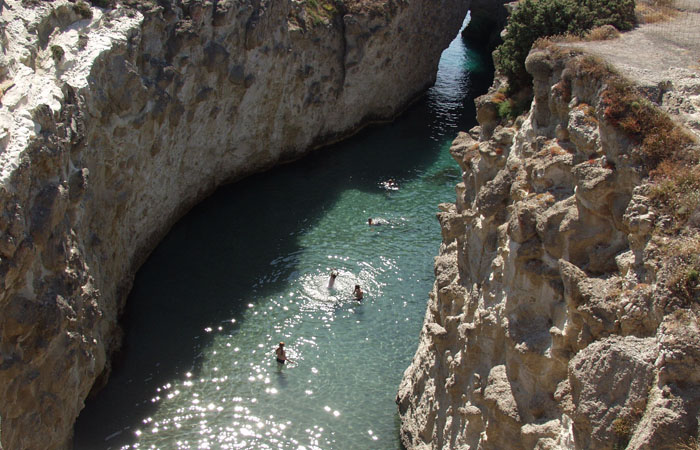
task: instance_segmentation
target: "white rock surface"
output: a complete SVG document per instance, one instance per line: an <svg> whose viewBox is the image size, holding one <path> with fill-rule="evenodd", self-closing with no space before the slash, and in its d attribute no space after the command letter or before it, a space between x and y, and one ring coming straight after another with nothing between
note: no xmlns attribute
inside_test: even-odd
<svg viewBox="0 0 700 450"><path fill-rule="evenodd" d="M606 85L587 76L578 64L585 59L567 51L532 51L525 64L534 78L534 100L529 114L508 125L499 124L492 99L499 86L477 101L479 127L456 137L450 151L463 170L463 182L456 186L457 203L439 205L443 240L435 265L436 276L416 354L403 379L397 395L403 444L409 449L656 449L687 442L698 433L700 358L698 304L677 299L664 285L658 246L652 236L658 217L644 193L648 190L631 140L607 122L600 94Z"/></svg>
<svg viewBox="0 0 700 450"><path fill-rule="evenodd" d="M7 449L62 449L70 439L73 423L95 381L102 384L109 372L109 355L121 342L117 319L136 269L175 220L219 185L297 157L322 144L347 136L371 121L391 118L434 81L440 54L459 30L468 6L467 0L446 0L438 6L428 0L344 1L344 11L334 10L319 20L311 20L300 1L285 0L153 3L139 1L139 10L123 7L105 10L63 0L36 2L3 1L0 70L0 402L2 446Z"/></svg>

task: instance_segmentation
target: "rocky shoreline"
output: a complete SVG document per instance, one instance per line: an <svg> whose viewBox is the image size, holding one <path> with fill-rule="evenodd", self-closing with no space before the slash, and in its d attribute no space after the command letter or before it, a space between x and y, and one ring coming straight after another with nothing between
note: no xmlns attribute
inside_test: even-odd
<svg viewBox="0 0 700 450"><path fill-rule="evenodd" d="M451 0L436 8L431 1L331 2L320 12L296 1L162 2L102 9L80 1L28 2L4 1L2 16L4 54L0 58L0 284L0 408L2 444L5 449L55 449L69 446L73 423L91 389L107 381L110 356L121 340L118 318L137 268L176 219L218 186L291 159L352 133L372 121L390 119L434 81L440 54L458 31L470 2Z"/></svg>
<svg viewBox="0 0 700 450"><path fill-rule="evenodd" d="M656 231L670 220L651 204L648 171L638 157L639 145L612 120L606 93L612 80L597 75L607 70L605 63L575 49L554 46L532 50L525 65L534 79L534 98L530 112L513 121L499 119L498 104L503 91L497 78L490 92L477 100L479 126L456 137L450 151L464 172L455 203L439 205L443 240L435 265L436 281L428 305L417 351L397 394L403 444L410 449L482 448L487 449L653 449L691 445L697 433L700 404L700 310L696 291L680 297L671 285L669 261L663 255L671 245L695 246L697 233L669 237ZM664 83L667 92L642 88L648 99L673 114L675 102L664 105L661 99L675 99L670 83Z"/></svg>

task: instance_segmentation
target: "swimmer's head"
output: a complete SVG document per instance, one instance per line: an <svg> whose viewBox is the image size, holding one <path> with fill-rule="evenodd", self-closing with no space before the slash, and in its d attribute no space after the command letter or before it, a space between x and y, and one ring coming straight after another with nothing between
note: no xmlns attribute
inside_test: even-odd
<svg viewBox="0 0 700 450"><path fill-rule="evenodd" d="M368 218L368 224L372 224L372 218Z"/></svg>
<svg viewBox="0 0 700 450"><path fill-rule="evenodd" d="M285 345L284 342L280 342L279 345L281 347L283 347Z"/></svg>
<svg viewBox="0 0 700 450"><path fill-rule="evenodd" d="M355 287L355 289L360 289L360 285L358 284L356 284Z"/></svg>

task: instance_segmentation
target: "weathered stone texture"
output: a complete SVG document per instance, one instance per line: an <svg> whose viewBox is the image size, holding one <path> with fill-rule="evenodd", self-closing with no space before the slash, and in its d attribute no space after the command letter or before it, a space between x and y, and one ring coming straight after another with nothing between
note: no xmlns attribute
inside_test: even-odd
<svg viewBox="0 0 700 450"><path fill-rule="evenodd" d="M477 100L479 127L458 135L450 151L463 170L463 182L458 185L456 204L441 204L438 216L444 237L436 263L436 282L430 297L417 352L396 395L402 421L401 438L408 449L608 449L619 448L654 449L697 435L700 385L699 319L697 307L669 300L669 293L659 280L653 235L657 216L646 199L643 173L633 160L630 140L606 122L600 99L601 84L578 78L570 68L578 56L571 52L532 51L526 65L534 79L534 99L530 113L509 124L500 124L492 99L499 87L498 79L489 94Z"/></svg>
<svg viewBox="0 0 700 450"><path fill-rule="evenodd" d="M188 209L221 184L298 157L309 150L347 135L374 120L391 118L434 81L440 54L458 31L468 6L468 0L447 0L438 6L427 0L366 2L345 0L343 10L337 10L316 21L295 1L137 2L139 10L128 8L80 10L83 3L5 1L2 5L2 54L0 58L0 415L2 419L2 445L7 449L50 449L63 447L71 436L72 425L96 379L104 380L109 371L109 354L120 344L118 317L136 269L163 234Z"/></svg>

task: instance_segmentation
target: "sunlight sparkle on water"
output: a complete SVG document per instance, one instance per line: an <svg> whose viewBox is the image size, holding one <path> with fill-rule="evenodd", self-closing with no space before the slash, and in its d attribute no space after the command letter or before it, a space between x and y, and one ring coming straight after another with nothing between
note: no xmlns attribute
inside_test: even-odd
<svg viewBox="0 0 700 450"><path fill-rule="evenodd" d="M221 449L278 448L347 450L397 448L395 389L415 350L414 339L419 334L433 280L433 258L440 245L440 229L435 217L436 204L454 201L454 187L462 174L447 151L468 81L460 71L468 52L453 44L449 51L458 52L442 60L436 88L455 92L432 92L389 127L372 129L334 150L332 157L317 155L248 180L214 198L212 217L202 209L173 228L173 237L155 252L142 273L164 280L162 284L140 286L141 296L129 304L154 310L150 316L134 308L132 315L144 329L136 348L152 347L143 357L144 371L127 377L142 384L138 400L125 399L114 420L102 420L105 424L120 423L98 436L98 442L122 429L108 444L114 449L131 440L124 449ZM204 292L194 312L179 322L169 312L192 301L192 292ZM274 347L284 340L290 363L282 365L275 362ZM361 285L366 297L360 303L351 294L355 284ZM381 182L394 178L400 190L383 190ZM327 289L331 269L339 272L333 289ZM381 226L367 227L367 217L385 220ZM76 450L107 450L99 445L76 446ZM160 318L171 331L152 326ZM130 423L121 419L128 413L137 417ZM445 61L456 67L445 73ZM172 273L177 265L186 269L181 273Z"/></svg>

